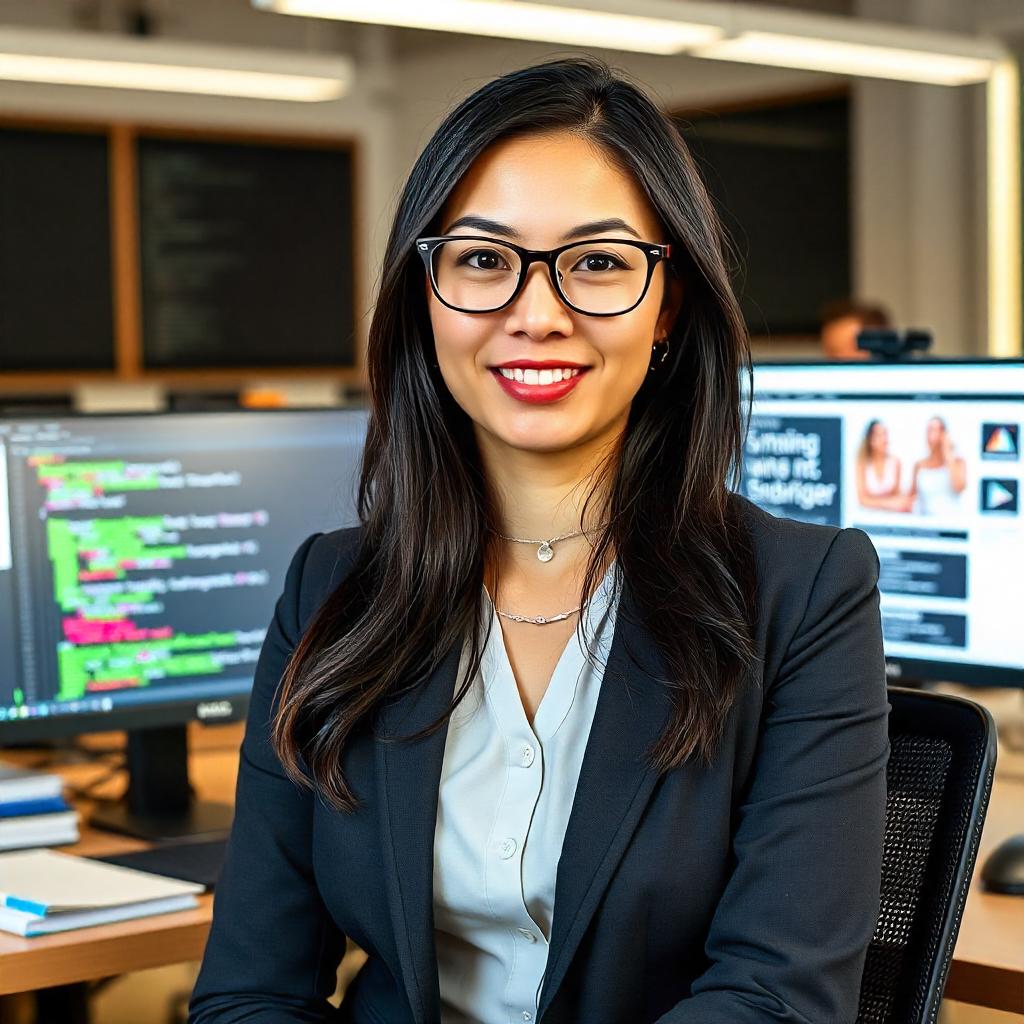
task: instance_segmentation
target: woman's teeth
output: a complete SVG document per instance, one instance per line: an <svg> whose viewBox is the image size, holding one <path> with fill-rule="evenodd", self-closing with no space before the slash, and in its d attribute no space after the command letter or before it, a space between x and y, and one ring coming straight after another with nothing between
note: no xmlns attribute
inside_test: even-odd
<svg viewBox="0 0 1024 1024"><path fill-rule="evenodd" d="M505 378L528 384L546 385L576 376L580 372L578 368L531 369L513 368L499 368L500 372Z"/></svg>

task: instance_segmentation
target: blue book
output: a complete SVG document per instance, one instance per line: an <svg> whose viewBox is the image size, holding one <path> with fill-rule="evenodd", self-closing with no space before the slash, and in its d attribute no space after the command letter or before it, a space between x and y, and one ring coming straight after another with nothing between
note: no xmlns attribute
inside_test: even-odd
<svg viewBox="0 0 1024 1024"><path fill-rule="evenodd" d="M0 818L7 818L67 811L71 808L61 796L50 797L4 802L0 802Z"/></svg>

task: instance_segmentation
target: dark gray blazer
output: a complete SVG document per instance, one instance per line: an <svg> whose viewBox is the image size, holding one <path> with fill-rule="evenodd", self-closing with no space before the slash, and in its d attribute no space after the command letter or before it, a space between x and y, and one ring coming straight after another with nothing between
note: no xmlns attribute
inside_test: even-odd
<svg viewBox="0 0 1024 1024"><path fill-rule="evenodd" d="M624 586L619 614L557 872L551 942L538 1018L542 1024L853 1024L861 974L878 909L884 824L888 710L877 590L878 560L866 534L773 518L746 502L759 573L758 667L728 716L719 754L711 768L689 763L657 778L640 756L664 726L669 705L657 675L660 658ZM215 902L212 930L190 1007L190 1024L342 1021L354 1024L436 1024L441 1016L432 918L433 838L446 729L414 744L381 744L366 729L350 741L344 768L362 807L353 815L338 814L285 778L268 740L268 724L282 667L317 607L350 566L361 535L359 527L308 537L295 554L259 660L240 764L235 821ZM383 715L384 730L408 735L437 718L453 694L459 651L454 648L438 670ZM337 1011L328 1004L346 935L370 955Z"/></svg>

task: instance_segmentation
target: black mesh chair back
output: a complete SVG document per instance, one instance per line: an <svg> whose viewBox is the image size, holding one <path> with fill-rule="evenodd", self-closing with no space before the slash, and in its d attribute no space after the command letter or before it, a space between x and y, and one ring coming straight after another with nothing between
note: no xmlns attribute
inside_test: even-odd
<svg viewBox="0 0 1024 1024"><path fill-rule="evenodd" d="M879 916L865 962L857 1024L931 1024L936 1020L970 884L991 789L996 757L996 729L990 713L975 702L953 696L890 686L887 694L891 708L889 727L891 753L887 771L887 807Z"/></svg>

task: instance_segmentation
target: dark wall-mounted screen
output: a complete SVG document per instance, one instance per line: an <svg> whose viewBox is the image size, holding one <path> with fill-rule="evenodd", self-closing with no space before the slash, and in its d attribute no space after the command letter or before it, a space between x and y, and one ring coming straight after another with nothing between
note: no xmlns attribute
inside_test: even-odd
<svg viewBox="0 0 1024 1024"><path fill-rule="evenodd" d="M114 344L108 151L108 134L0 128L0 372L82 369L108 370L114 366Z"/></svg>
<svg viewBox="0 0 1024 1024"><path fill-rule="evenodd" d="M354 365L352 194L352 157L348 149L142 136L138 140L139 206L143 323L143 363L148 368Z"/></svg>
<svg viewBox="0 0 1024 1024"><path fill-rule="evenodd" d="M740 263L733 283L752 334L817 334L823 304L851 296L849 97L845 95L809 101L805 100L755 109L678 117L678 123L695 156L736 248Z"/></svg>

